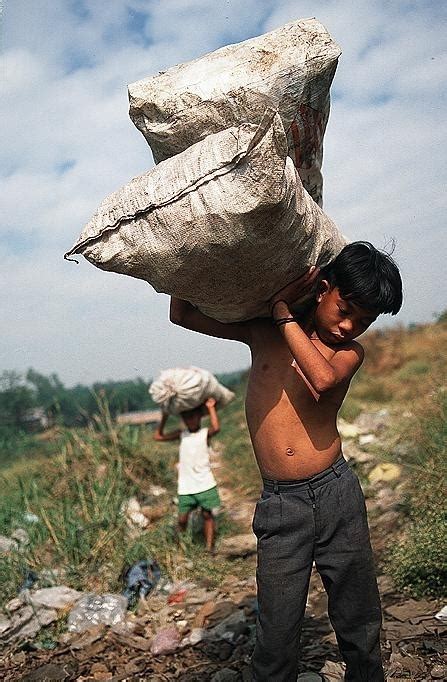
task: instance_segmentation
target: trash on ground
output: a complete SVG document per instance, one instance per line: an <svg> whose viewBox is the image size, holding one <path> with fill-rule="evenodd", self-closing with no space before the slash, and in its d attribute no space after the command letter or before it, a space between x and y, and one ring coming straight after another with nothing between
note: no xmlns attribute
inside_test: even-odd
<svg viewBox="0 0 447 682"><path fill-rule="evenodd" d="M128 608L131 608L140 599L147 597L157 584L161 575L161 571L159 566L156 561L152 559L138 561L126 570L123 576L125 587L123 594L128 601Z"/></svg>
<svg viewBox="0 0 447 682"><path fill-rule="evenodd" d="M111 594L97 594L91 593L82 597L71 611L68 617L68 631L73 632L82 632L102 623L106 625L114 625L123 622L126 617L128 600L123 595Z"/></svg>

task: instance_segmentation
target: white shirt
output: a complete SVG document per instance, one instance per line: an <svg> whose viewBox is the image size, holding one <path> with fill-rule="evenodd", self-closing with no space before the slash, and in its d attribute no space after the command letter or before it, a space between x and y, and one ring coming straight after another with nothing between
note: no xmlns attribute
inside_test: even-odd
<svg viewBox="0 0 447 682"><path fill-rule="evenodd" d="M182 431L180 437L178 476L178 494L183 495L200 493L216 486L216 482L210 467L209 452L207 440L208 438L208 428L202 428L196 432Z"/></svg>

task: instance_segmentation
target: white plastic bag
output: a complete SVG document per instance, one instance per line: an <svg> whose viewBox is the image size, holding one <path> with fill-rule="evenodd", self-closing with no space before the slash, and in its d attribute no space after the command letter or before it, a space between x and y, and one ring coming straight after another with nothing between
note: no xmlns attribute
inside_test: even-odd
<svg viewBox="0 0 447 682"><path fill-rule="evenodd" d="M341 51L322 24L314 18L292 22L267 34L236 44L226 46L193 61L172 67L159 75L141 80L128 86L130 105L130 117L149 143L156 163L183 151L191 145L209 135L246 122L259 124L267 107L278 110L287 135L288 152L295 164L305 188L318 204L322 204L322 183L321 168L323 149L323 138L329 114L329 90Z"/></svg>
<svg viewBox="0 0 447 682"><path fill-rule="evenodd" d="M234 393L218 382L215 376L205 369L193 367L173 368L162 371L160 375L150 386L149 392L153 400L162 407L163 412L171 414L178 414L183 411L191 409L203 404L210 397L215 399L219 407L223 407L234 399Z"/></svg>

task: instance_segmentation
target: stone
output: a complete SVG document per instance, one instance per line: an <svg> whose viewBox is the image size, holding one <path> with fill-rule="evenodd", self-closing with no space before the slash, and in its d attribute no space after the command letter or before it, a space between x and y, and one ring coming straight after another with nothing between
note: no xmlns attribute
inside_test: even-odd
<svg viewBox="0 0 447 682"><path fill-rule="evenodd" d="M2 642L11 642L19 640L34 638L41 628L57 620L57 611L45 608L38 608L28 605L22 605L22 607L12 612L10 618L2 621L3 626L0 632Z"/></svg>
<svg viewBox="0 0 447 682"><path fill-rule="evenodd" d="M173 652L180 647L180 634L175 626L168 626L157 631L151 643L150 651L154 656L165 655Z"/></svg>
<svg viewBox="0 0 447 682"><path fill-rule="evenodd" d="M23 604L24 603L22 598L20 597L15 597L5 604L5 608L8 612L12 612L18 610Z"/></svg>
<svg viewBox="0 0 447 682"><path fill-rule="evenodd" d="M385 462L377 465L372 469L368 476L371 483L386 482L390 482L398 480L401 476L402 472L402 468L398 465L393 463Z"/></svg>
<svg viewBox="0 0 447 682"><path fill-rule="evenodd" d="M183 638L181 642L181 647L189 646L193 646L197 644L202 641L205 637L205 630L202 628L193 628L190 633Z"/></svg>
<svg viewBox="0 0 447 682"><path fill-rule="evenodd" d="M83 593L64 585L60 585L41 589L28 593L28 602L37 607L42 606L48 608L63 609L69 606L73 606L83 595Z"/></svg>
<svg viewBox="0 0 447 682"><path fill-rule="evenodd" d="M4 614L0 613L0 636L11 627L11 623L10 619L5 616Z"/></svg>
<svg viewBox="0 0 447 682"><path fill-rule="evenodd" d="M447 679L447 666L441 665L442 664L437 664L431 669L430 673L432 678L435 679L439 679L443 680Z"/></svg>
<svg viewBox="0 0 447 682"><path fill-rule="evenodd" d="M19 545L25 546L29 544L30 540L29 536L27 532L27 531L22 528L18 528L14 530L15 531L11 534L11 538L15 540L19 543Z"/></svg>
<svg viewBox="0 0 447 682"><path fill-rule="evenodd" d="M0 535L0 554L8 554L13 551L18 549L19 546L16 540L2 535Z"/></svg>
<svg viewBox="0 0 447 682"><path fill-rule="evenodd" d="M341 682L344 680L345 670L345 665L344 663L327 660L324 665L320 671L324 678L325 682Z"/></svg>
<svg viewBox="0 0 447 682"><path fill-rule="evenodd" d="M207 631L206 638L213 640L224 640L230 642L234 641L240 633L240 625L246 623L245 613L241 610L237 610L219 623L219 624Z"/></svg>
<svg viewBox="0 0 447 682"><path fill-rule="evenodd" d="M342 439L353 439L358 437L360 433L360 430L357 425L348 422L341 418L339 418L337 424L340 435Z"/></svg>

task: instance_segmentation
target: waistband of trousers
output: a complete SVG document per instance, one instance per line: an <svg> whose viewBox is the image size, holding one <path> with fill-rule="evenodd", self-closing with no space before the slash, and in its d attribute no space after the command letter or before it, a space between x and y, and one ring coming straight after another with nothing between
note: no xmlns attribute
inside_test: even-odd
<svg viewBox="0 0 447 682"><path fill-rule="evenodd" d="M263 479L264 486L264 490L275 493L284 492L295 492L302 489L309 488L314 489L324 485L335 478L340 478L343 473L350 467L342 454L331 466L319 473L311 477L305 479L289 480L282 480Z"/></svg>

